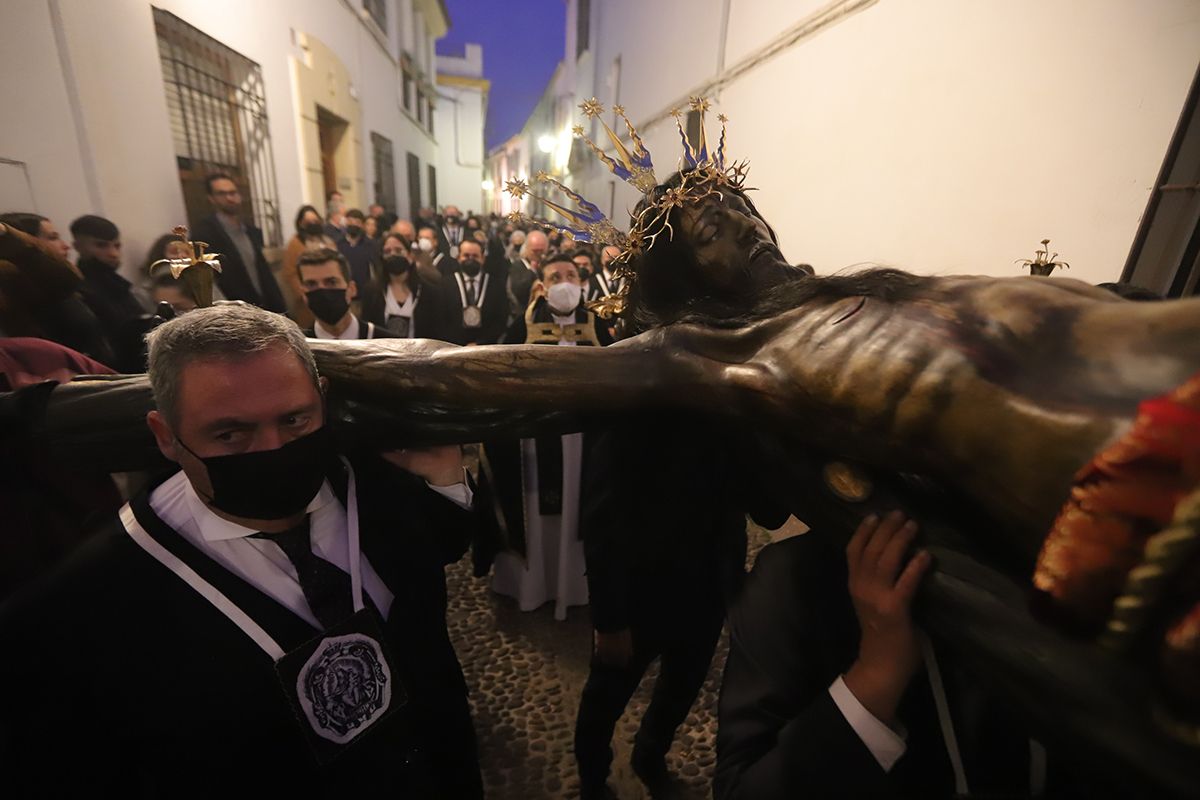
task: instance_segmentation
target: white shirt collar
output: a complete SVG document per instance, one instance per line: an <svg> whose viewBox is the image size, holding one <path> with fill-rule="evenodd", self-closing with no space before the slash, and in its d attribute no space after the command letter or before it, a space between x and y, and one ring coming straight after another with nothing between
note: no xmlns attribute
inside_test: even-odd
<svg viewBox="0 0 1200 800"><path fill-rule="evenodd" d="M324 339L357 340L359 331L359 322L355 316L351 313L350 318L350 323L340 335L335 335L323 326L320 320L314 320L314 330L315 338Z"/></svg>
<svg viewBox="0 0 1200 800"><path fill-rule="evenodd" d="M205 541L224 541L249 537L259 531L238 524L218 516L201 500L189 481L185 481L184 492L187 505ZM306 513L312 513L338 500L327 480L306 508Z"/></svg>

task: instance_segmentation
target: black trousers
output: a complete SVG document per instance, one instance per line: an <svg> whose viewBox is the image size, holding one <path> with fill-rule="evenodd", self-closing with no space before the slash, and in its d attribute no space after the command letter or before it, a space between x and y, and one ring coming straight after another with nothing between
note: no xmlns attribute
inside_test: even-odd
<svg viewBox="0 0 1200 800"><path fill-rule="evenodd" d="M613 757L611 742L615 727L651 662L660 657L660 671L650 703L635 738L634 749L636 759L660 759L669 751L677 729L686 717L704 682L724 622L724 603L709 598L690 598L683 604L677 597L655 608L653 604L638 604L639 618L631 624L633 656L628 666L621 668L602 663L593 655L588 679L582 691L575 732L575 752L581 781L584 785L599 786L607 779ZM719 589L711 593L720 597Z"/></svg>

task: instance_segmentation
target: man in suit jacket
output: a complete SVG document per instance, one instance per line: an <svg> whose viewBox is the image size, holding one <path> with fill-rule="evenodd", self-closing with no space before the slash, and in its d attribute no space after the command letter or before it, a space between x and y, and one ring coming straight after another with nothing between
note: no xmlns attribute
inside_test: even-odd
<svg viewBox="0 0 1200 800"><path fill-rule="evenodd" d="M210 797L233 790L239 794L481 798L482 790L464 680L446 628L445 564L461 556L474 518L459 448L342 454L327 422L323 383L300 331L289 320L251 306L233 305L194 310L156 328L150 336L150 378L158 408L147 417L162 454L182 469L130 502L101 533L48 579L0 609L0 631L11 651L38 657L0 659L0 681L24 689L0 705L0 768L11 796Z"/></svg>
<svg viewBox="0 0 1200 800"><path fill-rule="evenodd" d="M312 338L353 340L357 339L396 338L391 331L370 321L358 319L351 311L351 303L357 296L357 283L352 279L349 263L344 255L332 249L324 248L302 253L297 264L297 273L304 292L304 302L314 315L314 327L304 330L305 336Z"/></svg>
<svg viewBox="0 0 1200 800"><path fill-rule="evenodd" d="M447 341L460 345L497 344L505 333L510 305L504 293L504 276L486 272L483 268L483 254L481 245L471 238L461 242L457 269L450 273L442 287L443 317L442 332Z"/></svg>
<svg viewBox="0 0 1200 800"><path fill-rule="evenodd" d="M511 261L508 278L508 291L512 319L522 318L529 303L530 293L533 283L540 277L540 266L547 253L549 245L546 235L540 231L534 230L529 232L522 247L521 257Z"/></svg>
<svg viewBox="0 0 1200 800"><path fill-rule="evenodd" d="M417 244L419 252L427 256L433 268L437 270L438 274L444 278L448 277L458 266L456 258L450 256L447 248L442 246L443 241L440 237L438 231L428 225L417 230Z"/></svg>
<svg viewBox="0 0 1200 800"><path fill-rule="evenodd" d="M215 210L214 214L201 220L190 234L193 240L206 242L209 246L208 251L220 254L221 272L217 274L217 284L228 300L241 300L278 313L285 313L287 309L281 290L263 254L263 235L259 228L241 219L242 196L236 184L228 174L216 173L206 179L209 199Z"/></svg>
<svg viewBox="0 0 1200 800"><path fill-rule="evenodd" d="M843 553L816 530L765 547L730 614L731 645L721 692L714 794L717 800L754 799L896 797L930 799L972 796L1001 797L1108 797L1110 790L1080 785L1079 776L1045 769L1044 753L1035 761L1030 753L1041 750L1003 708L989 707L968 679L921 641L910 612L911 599L931 561L927 551L910 552L917 526L898 513L865 518Z"/></svg>
<svg viewBox="0 0 1200 800"><path fill-rule="evenodd" d="M438 246L440 251L452 258L458 259L459 248L463 240L470 237L470 233L463 224L461 214L457 206L451 205L445 208L438 234L439 241Z"/></svg>

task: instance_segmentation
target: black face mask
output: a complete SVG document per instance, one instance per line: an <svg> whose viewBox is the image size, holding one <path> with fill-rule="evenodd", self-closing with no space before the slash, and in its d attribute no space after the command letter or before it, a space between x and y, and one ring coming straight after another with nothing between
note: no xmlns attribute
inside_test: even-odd
<svg viewBox="0 0 1200 800"><path fill-rule="evenodd" d="M353 238L357 238L361 236L363 232L363 227L356 225L348 225L346 228L346 236Z"/></svg>
<svg viewBox="0 0 1200 800"><path fill-rule="evenodd" d="M453 226L458 226L460 219L458 216L451 215L446 217L446 221L448 225Z"/></svg>
<svg viewBox="0 0 1200 800"><path fill-rule="evenodd" d="M178 442L205 466L214 495L208 501L213 507L230 515L257 520L285 519L303 511L319 490L326 477L326 471L335 455L335 445L329 425L323 426L276 449L211 457L199 457L177 437Z"/></svg>
<svg viewBox="0 0 1200 800"><path fill-rule="evenodd" d="M474 277L476 275L480 272L481 266L479 262L474 260L467 260L465 259L460 262L461 269L466 275Z"/></svg>
<svg viewBox="0 0 1200 800"><path fill-rule="evenodd" d="M411 262L403 256L390 256L383 259L382 266L386 274L391 275L401 275L407 273L411 268Z"/></svg>
<svg viewBox="0 0 1200 800"><path fill-rule="evenodd" d="M323 288L306 291L307 305L319 321L331 326L341 320L349 309L349 303L346 299L346 289L338 288Z"/></svg>
<svg viewBox="0 0 1200 800"><path fill-rule="evenodd" d="M312 223L303 226L301 230L305 234L309 236L321 236L324 232L324 226L320 223Z"/></svg>

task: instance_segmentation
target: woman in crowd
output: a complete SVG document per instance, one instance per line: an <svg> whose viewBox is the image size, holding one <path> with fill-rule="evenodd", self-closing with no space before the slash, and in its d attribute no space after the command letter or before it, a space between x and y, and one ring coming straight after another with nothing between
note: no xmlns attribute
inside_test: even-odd
<svg viewBox="0 0 1200 800"><path fill-rule="evenodd" d="M407 238L397 233L389 233L383 238L381 258L374 271L374 279L362 296L362 319L384 327L402 338L422 338L441 339L438 288L418 275L411 244Z"/></svg>
<svg viewBox="0 0 1200 800"><path fill-rule="evenodd" d="M297 263L302 252L307 249L328 248L336 249L336 245L325 233L324 220L316 208L310 205L304 205L298 210L295 220L296 233L288 243L283 257L282 274L289 316L303 328L311 327L313 323L313 316L303 301L303 291L297 270Z"/></svg>

